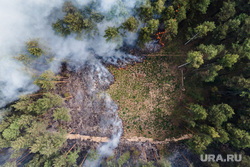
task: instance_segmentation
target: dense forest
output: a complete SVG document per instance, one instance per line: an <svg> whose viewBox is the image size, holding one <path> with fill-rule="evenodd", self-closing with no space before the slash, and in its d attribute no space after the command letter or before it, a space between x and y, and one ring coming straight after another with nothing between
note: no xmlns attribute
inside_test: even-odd
<svg viewBox="0 0 250 167"><path fill-rule="evenodd" d="M93 1L83 8L79 8L70 2L65 2L61 10L65 15L51 25L56 34L63 38L75 34L77 40L84 38L94 38L98 33L98 23L111 19L116 15L126 15L124 21L118 26L108 26L104 36L106 42L117 43L120 48L123 44L123 40L129 33L138 34L134 48L143 49L148 42L155 41L161 46L160 52L164 52L169 43L176 43L182 47L188 49L184 67L185 90L181 108L172 113L171 118L177 120L180 130L184 127L193 137L184 143L197 155L218 152L220 149L222 153L236 153L244 155L241 163L225 164L235 166L248 166L250 159L249 155L250 139L250 81L249 77L250 71L249 67L250 53L250 18L249 14L250 2L246 0L171 0L148 0L144 2L138 1L131 15L122 10L117 12L115 8L105 15L98 11L98 1ZM34 153L33 159L24 166L76 166L80 148L75 148L72 152L65 151L67 130L67 123L70 119L69 109L64 104L69 96L66 92L63 98L54 91L65 76L56 75L50 70L38 75L35 71L34 65L37 59L43 58L43 67L53 60L53 55L47 52L45 47L39 44L39 39L34 39L27 42L25 53L14 57L26 66L27 73L34 75L34 84L41 88L36 94L21 96L19 100L7 106L11 111L0 124L0 148L13 147L13 152L10 159L4 166L18 166L22 161L15 160L25 152ZM107 166L123 165L130 153L126 153L120 157L119 162L112 162ZM222 163L215 163L207 164L207 166L226 166ZM153 164L140 164L144 166L153 166ZM53 121L57 122L57 126L52 126ZM122 9L123 1L119 1ZM157 163L158 166L164 166L164 164Z"/></svg>

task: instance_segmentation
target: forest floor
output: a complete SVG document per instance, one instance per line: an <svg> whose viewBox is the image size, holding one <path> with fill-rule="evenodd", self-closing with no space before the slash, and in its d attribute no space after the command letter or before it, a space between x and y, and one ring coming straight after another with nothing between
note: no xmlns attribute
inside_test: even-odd
<svg viewBox="0 0 250 167"><path fill-rule="evenodd" d="M182 99L182 93L180 88L181 72L178 70L177 65L183 62L181 53L173 55L160 52L160 53L148 55L147 59L142 63L137 64L133 66L129 65L126 69L120 69L110 66L109 69L115 77L116 81L107 91L119 107L119 115L123 122L124 130L124 137L130 138L134 136L152 138L158 140L163 140L170 137L176 137L175 129L170 118L171 113L178 107L180 99Z"/></svg>

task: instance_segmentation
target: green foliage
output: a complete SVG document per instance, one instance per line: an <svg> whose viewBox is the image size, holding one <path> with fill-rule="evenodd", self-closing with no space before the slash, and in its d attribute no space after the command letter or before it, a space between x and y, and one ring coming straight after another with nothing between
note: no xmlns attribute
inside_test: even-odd
<svg viewBox="0 0 250 167"><path fill-rule="evenodd" d="M71 33L77 33L79 37L82 33L84 29L86 33L86 34L91 35L91 32L96 32L97 29L95 24L101 22L104 18L104 16L94 11L93 12L91 8L86 8L85 10L81 10L81 12L70 2L65 2L62 11L65 12L66 12L66 14L62 20L60 19L59 19L54 23L52 25L53 29L58 33L64 36L66 36L70 34Z"/></svg>
<svg viewBox="0 0 250 167"><path fill-rule="evenodd" d="M44 166L42 165L46 160L47 162L47 160L45 156L42 156L37 154L31 159L33 160L30 160L27 164L26 162L25 167L31 167Z"/></svg>
<svg viewBox="0 0 250 167"><path fill-rule="evenodd" d="M206 70L206 75L203 76L205 82L214 82L216 76L217 78L218 75L218 71L219 71L224 68L220 65L212 65L212 68L211 66L207 72Z"/></svg>
<svg viewBox="0 0 250 167"><path fill-rule="evenodd" d="M32 55L37 56L37 57L41 56L43 52L41 48L39 46L39 42L36 38L35 40L32 40L26 43L28 52Z"/></svg>
<svg viewBox="0 0 250 167"><path fill-rule="evenodd" d="M10 145L8 141L3 138L2 137L1 135L0 138L0 148L6 148L10 147Z"/></svg>
<svg viewBox="0 0 250 167"><path fill-rule="evenodd" d="M0 127L0 132L2 132L7 128L9 127L12 122L16 119L16 116L14 115L12 116L7 117L1 122Z"/></svg>
<svg viewBox="0 0 250 167"><path fill-rule="evenodd" d="M34 84L35 84L41 88L45 89L46 90L56 89L55 88L55 83L53 81L55 80L55 76L53 72L51 70L47 70L49 71L46 71L37 78L34 82Z"/></svg>
<svg viewBox="0 0 250 167"><path fill-rule="evenodd" d="M52 24L53 29L58 33L64 36L66 36L70 34L70 32L69 28L65 28L64 25L64 24L63 20L58 19L55 23Z"/></svg>
<svg viewBox="0 0 250 167"><path fill-rule="evenodd" d="M231 88L235 90L243 90L245 89L249 90L250 88L250 80L249 78L245 78L241 75L239 76L235 76L231 78L230 78L225 82L224 83L226 86Z"/></svg>
<svg viewBox="0 0 250 167"><path fill-rule="evenodd" d="M233 48L240 56L241 57L245 57L249 59L250 61L250 38L246 38L241 46L239 43L233 44Z"/></svg>
<svg viewBox="0 0 250 167"><path fill-rule="evenodd" d="M11 142L11 147L15 150L25 149L25 148L27 149L30 145L32 141L33 140L29 137L31 136L24 136L26 137L20 136L22 137L18 137L16 140Z"/></svg>
<svg viewBox="0 0 250 167"><path fill-rule="evenodd" d="M161 18L164 22L166 20L173 19L175 16L175 11L173 6L171 5L166 8L165 9L163 12L162 16L161 17Z"/></svg>
<svg viewBox="0 0 250 167"><path fill-rule="evenodd" d="M152 34L156 32L158 28L159 24L159 20L152 19L148 21L147 22L147 26L150 34Z"/></svg>
<svg viewBox="0 0 250 167"><path fill-rule="evenodd" d="M67 26L69 30L69 31L73 32L80 33L82 32L83 28L88 26L88 24L86 21L84 24L83 20L83 16L79 13L81 12L76 12L74 13L69 13L64 17L63 21Z"/></svg>
<svg viewBox="0 0 250 167"><path fill-rule="evenodd" d="M44 155L48 157L53 154L57 152L59 148L61 148L63 144L67 139L66 138L66 134L62 133L50 133L48 132L43 135L37 137L34 143L31 147L30 149L32 153L36 153L38 152L42 155Z"/></svg>
<svg viewBox="0 0 250 167"><path fill-rule="evenodd" d="M25 64L26 65L27 65L31 62L32 58L31 59L30 55L22 54L16 57L14 57L15 59Z"/></svg>
<svg viewBox="0 0 250 167"><path fill-rule="evenodd" d="M204 22L195 28L194 27L194 32L199 35L197 36L200 37L200 38L206 36L208 32L213 31L216 27L214 22L206 21Z"/></svg>
<svg viewBox="0 0 250 167"><path fill-rule="evenodd" d="M73 13L77 11L77 8L70 2L66 2L63 4L62 11L68 13Z"/></svg>
<svg viewBox="0 0 250 167"><path fill-rule="evenodd" d="M120 38L118 37L120 37L118 28L114 27L116 26L111 27L107 26L109 27L105 30L105 35L104 36L106 39L106 41L118 41L116 40Z"/></svg>
<svg viewBox="0 0 250 167"><path fill-rule="evenodd" d="M216 57L219 53L223 51L225 47L224 45L217 45L217 46L210 44L212 45L208 45L200 44L197 49L202 52L207 59L210 60Z"/></svg>
<svg viewBox="0 0 250 167"><path fill-rule="evenodd" d="M53 113L54 120L63 120L68 122L69 120L70 122L70 116L68 112L68 109L66 108L58 108L54 110Z"/></svg>
<svg viewBox="0 0 250 167"><path fill-rule="evenodd" d="M218 16L219 21L222 21L223 22L227 20L231 17L235 15L236 12L235 7L235 2L230 2L232 1L228 0L228 2L223 1L225 2L223 2L223 6L220 10L220 11L217 16Z"/></svg>
<svg viewBox="0 0 250 167"><path fill-rule="evenodd" d="M131 16L131 17L128 18L122 25L122 27L130 32L136 32L138 28L139 24L139 22L136 18Z"/></svg>
<svg viewBox="0 0 250 167"><path fill-rule="evenodd" d="M194 104L190 106L190 110L192 114L192 119L195 120L205 120L207 117L207 113L205 109L201 106L197 104Z"/></svg>
<svg viewBox="0 0 250 167"><path fill-rule="evenodd" d="M166 0L159 0L155 2L154 1L153 7L154 5L154 10L155 10L157 14L161 14L162 12L165 8L165 4Z"/></svg>
<svg viewBox="0 0 250 167"><path fill-rule="evenodd" d="M184 18L185 20L187 16L186 15L187 12L185 7L183 6L181 6L178 11L178 13L176 19L178 23L184 20Z"/></svg>
<svg viewBox="0 0 250 167"><path fill-rule="evenodd" d="M33 121L29 128L26 129L26 131L28 134L29 135L35 137L45 133L46 131L47 126L47 122Z"/></svg>
<svg viewBox="0 0 250 167"><path fill-rule="evenodd" d="M222 123L227 121L230 117L231 119L234 113L234 110L227 104L219 104L217 105L213 105L209 110L209 119L208 119L213 125L218 126L222 125Z"/></svg>
<svg viewBox="0 0 250 167"><path fill-rule="evenodd" d="M219 134L215 129L215 128L208 125L201 125L200 128L201 132L205 133L212 137L212 138L216 138L220 137Z"/></svg>
<svg viewBox="0 0 250 167"><path fill-rule="evenodd" d="M53 160L53 165L54 167L58 167L67 166L67 158L66 160L65 155L61 155L59 156L54 159Z"/></svg>
<svg viewBox="0 0 250 167"><path fill-rule="evenodd" d="M229 138L229 134L227 133L225 129L221 128L217 128L217 132L218 132L220 137L216 139L218 140L218 141L224 144L230 140Z"/></svg>
<svg viewBox="0 0 250 167"><path fill-rule="evenodd" d="M94 11L92 11L91 14L90 19L97 23L99 23L103 21L104 17L103 15Z"/></svg>
<svg viewBox="0 0 250 167"><path fill-rule="evenodd" d="M79 156L78 154L80 151L80 149L75 150L77 151L71 152L67 155L67 157L66 161L67 161L69 166L73 166L71 165L76 166L77 166L77 161L76 161Z"/></svg>
<svg viewBox="0 0 250 167"><path fill-rule="evenodd" d="M204 135L200 134L202 135L194 135L187 143L192 151L193 151L198 154L203 154L205 149L206 149L207 146L211 143L213 139L208 135Z"/></svg>
<svg viewBox="0 0 250 167"><path fill-rule="evenodd" d="M237 148L249 148L250 146L250 135L247 131L236 128L235 126L229 123L228 125L227 123L227 129L230 135L230 141L234 147L235 146Z"/></svg>
<svg viewBox="0 0 250 167"><path fill-rule="evenodd" d="M161 167L171 167L171 163L166 159L165 158L161 158L158 162L158 165Z"/></svg>
<svg viewBox="0 0 250 167"><path fill-rule="evenodd" d="M88 157L90 161L94 161L98 159L99 155L97 152L97 150L90 150L88 154Z"/></svg>
<svg viewBox="0 0 250 167"><path fill-rule="evenodd" d="M188 52L188 57L186 61L186 62L190 62L191 66L195 68L199 68L204 62L202 53L198 51L192 51Z"/></svg>
<svg viewBox="0 0 250 167"><path fill-rule="evenodd" d="M144 44L151 41L150 32L148 28L149 27L144 27L140 29L138 40L138 44L140 47L144 47Z"/></svg>
<svg viewBox="0 0 250 167"><path fill-rule="evenodd" d="M14 121L8 128L3 131L2 135L4 138L5 139L9 141L11 140L15 140L20 134L19 127L20 129L20 127L17 122L18 121Z"/></svg>
<svg viewBox="0 0 250 167"><path fill-rule="evenodd" d="M202 14L206 14L208 6L209 6L210 2L210 0L198 0L198 2L196 2L194 6L196 10L200 11Z"/></svg>
<svg viewBox="0 0 250 167"><path fill-rule="evenodd" d="M153 6L152 8L151 4L149 0L146 0L146 3L145 4L140 6L137 11L138 11L138 14L140 18L143 22L145 22L153 18Z"/></svg>
<svg viewBox="0 0 250 167"><path fill-rule="evenodd" d="M127 152L123 153L119 158L117 162L118 162L119 167L120 167L129 160L130 156L130 154L128 150Z"/></svg>
<svg viewBox="0 0 250 167"><path fill-rule="evenodd" d="M230 68L236 63L237 63L239 56L240 55L234 54L227 54L224 56L223 57L221 61L221 63L222 63L224 67L229 67Z"/></svg>
<svg viewBox="0 0 250 167"><path fill-rule="evenodd" d="M174 19L170 19L168 20L163 24L165 24L165 28L167 33L167 37L165 37L169 39L167 40L172 40L172 37L175 37L177 35L178 31L178 24L176 20Z"/></svg>
<svg viewBox="0 0 250 167"><path fill-rule="evenodd" d="M43 97L38 99L35 103L34 109L34 113L35 112L38 114L42 114L46 112L54 106L58 105L58 103L55 104L53 100L55 96L50 93L45 93ZM58 102L57 100L56 102Z"/></svg>

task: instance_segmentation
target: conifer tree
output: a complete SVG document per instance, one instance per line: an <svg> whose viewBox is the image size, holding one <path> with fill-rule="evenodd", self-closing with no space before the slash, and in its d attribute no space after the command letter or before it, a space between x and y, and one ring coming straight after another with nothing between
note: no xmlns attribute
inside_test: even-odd
<svg viewBox="0 0 250 167"><path fill-rule="evenodd" d="M204 62L202 53L198 51L192 51L188 52L188 57L186 61L187 62L191 62L189 63L193 66L191 67L198 68L204 63Z"/></svg>
<svg viewBox="0 0 250 167"><path fill-rule="evenodd" d="M68 122L69 120L70 122L70 117L68 113L68 109L66 108L58 108L54 110L53 113L54 120L63 120Z"/></svg>
<svg viewBox="0 0 250 167"><path fill-rule="evenodd" d="M117 41L118 40L120 36L119 37L119 32L118 28L114 27L116 26L111 27L107 26L109 27L105 30L105 35L104 36L106 39L106 41Z"/></svg>
<svg viewBox="0 0 250 167"><path fill-rule="evenodd" d="M138 28L139 24L139 22L136 18L131 16L131 17L128 18L122 25L122 27L130 32L136 32Z"/></svg>
<svg viewBox="0 0 250 167"><path fill-rule="evenodd" d="M55 80L55 76L53 72L51 70L47 70L49 71L46 71L37 78L34 82L34 84L35 84L41 88L45 89L46 90L56 89L55 88L55 83L53 81Z"/></svg>

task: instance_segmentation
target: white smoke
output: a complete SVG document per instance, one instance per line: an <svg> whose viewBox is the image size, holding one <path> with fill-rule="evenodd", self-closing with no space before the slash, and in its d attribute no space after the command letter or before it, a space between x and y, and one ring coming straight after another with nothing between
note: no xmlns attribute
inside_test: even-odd
<svg viewBox="0 0 250 167"><path fill-rule="evenodd" d="M99 34L90 39L84 38L84 37L79 40L76 40L76 35L71 35L64 38L55 34L51 24L59 18L62 19L65 14L61 11L64 0L27 0L23 1L17 0L0 0L0 21L1 19L0 29L0 108L15 100L17 100L20 95L27 94L37 91L39 88L33 84L33 77L25 71L25 65L13 58L25 52L25 42L26 42L32 39L39 39L40 43L48 48L50 53L54 55L54 59L48 66L36 68L41 72L49 68L58 73L62 61L66 59L72 63L81 64L83 65L87 60L95 59L95 54L101 57L106 57L108 62L109 57L115 57L119 58L128 56L130 58L134 57L117 50L118 46L122 43L118 44L107 42L103 36L107 26L118 26L130 16L133 15L133 9L139 0L97 0L100 4L97 11L105 15L109 15L111 9L113 14L109 20L105 20L97 25L99 32ZM116 113L115 120L110 120L115 128L111 140L98 148L98 153L101 154L100 161L102 157L106 157L111 155L114 148L118 145L122 132L122 124L116 112L118 109L111 106L110 111ZM91 2L91 0L74 0L72 3L81 8ZM125 41L132 45L137 37L137 34L128 33ZM105 95L107 105L110 104L116 106L109 96ZM116 60L110 64L116 63Z"/></svg>
<svg viewBox="0 0 250 167"><path fill-rule="evenodd" d="M106 106L110 109L108 110L109 114L114 114L114 116L109 120L109 124L112 125L113 129L113 133L111 139L107 142L103 144L100 145L97 149L97 158L94 160L90 159L86 159L85 164L84 162L83 166L90 167L96 167L100 166L100 164L103 158L110 157L112 154L113 156L113 150L118 146L120 139L122 135L122 122L117 113L118 108L117 106L108 94L104 93L103 92L100 96L105 102Z"/></svg>
<svg viewBox="0 0 250 167"><path fill-rule="evenodd" d="M59 18L63 18L64 14L61 10L64 0L55 0L51 1L47 0L28 0L24 1L8 0L0 0L0 17L1 21L0 28L0 79L0 108L17 99L22 94L30 93L39 90L36 86L32 85L33 79L23 70L25 66L13 59L24 51L25 43L31 39L38 38L40 42L49 47L51 52L55 55L55 61L50 64L50 68L55 72L59 70L61 60L68 59L79 62L84 62L85 60L94 58L93 54L89 52L90 49L94 50L97 55L106 57L113 56L121 56L125 53L115 51L119 45L111 42L107 43L103 35L107 26L119 26L131 13L133 8L136 3L136 0L125 0L122 4L122 0L100 0L100 5L98 9L98 12L108 15L111 10L115 9L115 16L110 20L105 20L98 24L99 34L92 39L87 39L75 40L76 35L71 35L65 38L59 36L54 33L51 24ZM90 0L76 0L72 2L78 7L82 7L92 1ZM129 34L126 41L128 41L132 44L136 35ZM39 69L42 71L48 69Z"/></svg>

